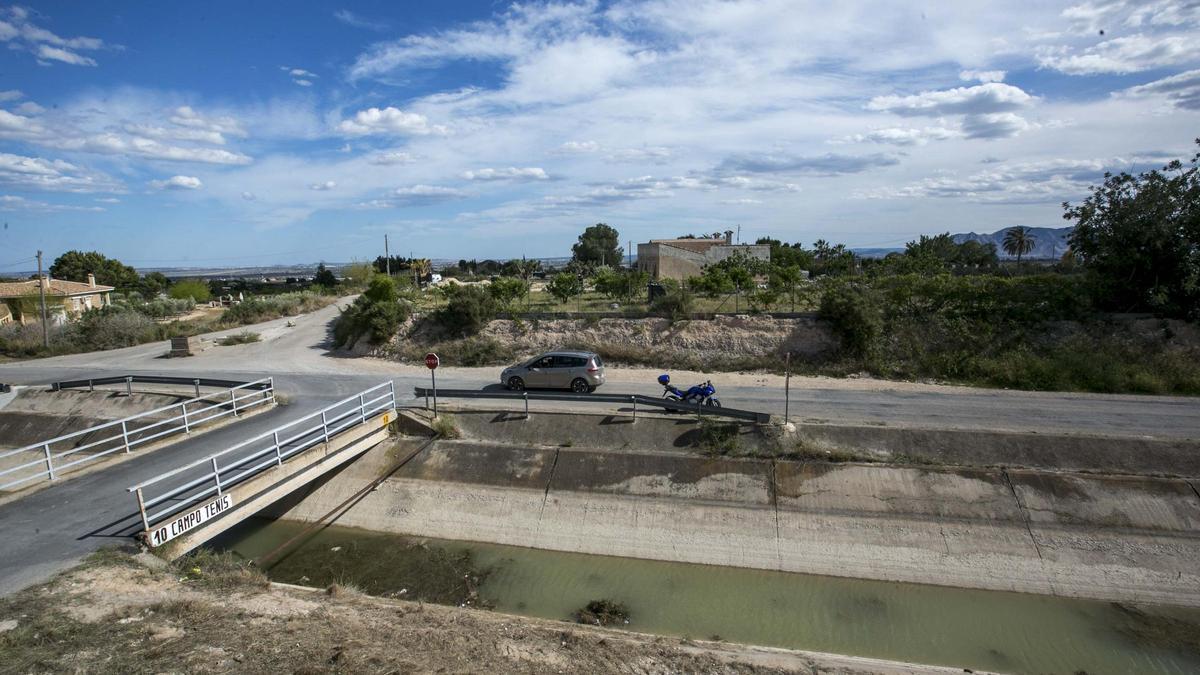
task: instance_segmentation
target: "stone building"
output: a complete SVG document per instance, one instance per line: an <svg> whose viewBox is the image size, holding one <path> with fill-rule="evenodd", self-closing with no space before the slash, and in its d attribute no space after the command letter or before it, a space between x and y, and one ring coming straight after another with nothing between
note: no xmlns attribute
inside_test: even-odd
<svg viewBox="0 0 1200 675"><path fill-rule="evenodd" d="M738 251L749 257L770 261L770 245L732 244L732 232L726 232L724 237L653 240L647 243L639 243L637 249L637 268L648 273L655 279L672 279L681 280L701 275L704 267L731 257Z"/></svg>

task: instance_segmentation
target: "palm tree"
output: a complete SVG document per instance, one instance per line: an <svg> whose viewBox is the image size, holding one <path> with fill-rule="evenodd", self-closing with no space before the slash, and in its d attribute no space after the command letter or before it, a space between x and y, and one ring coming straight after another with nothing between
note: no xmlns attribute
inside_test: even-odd
<svg viewBox="0 0 1200 675"><path fill-rule="evenodd" d="M1006 253L1016 256L1019 265L1023 256L1033 250L1036 240L1031 233L1030 229L1026 227L1013 227L1006 232L1003 241L1003 247Z"/></svg>
<svg viewBox="0 0 1200 675"><path fill-rule="evenodd" d="M413 259L411 262L414 275L416 278L418 285L432 273L432 261L428 259Z"/></svg>

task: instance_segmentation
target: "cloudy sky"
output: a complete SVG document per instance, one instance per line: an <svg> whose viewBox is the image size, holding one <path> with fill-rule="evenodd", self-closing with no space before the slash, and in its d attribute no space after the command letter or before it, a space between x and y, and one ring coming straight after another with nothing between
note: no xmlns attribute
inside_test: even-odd
<svg viewBox="0 0 1200 675"><path fill-rule="evenodd" d="M0 273L23 268L35 250L97 249L142 267L359 260L381 253L384 232L398 253L450 259L560 256L586 225L606 221L632 241L741 227L743 241L766 235L809 243L820 237L857 246L893 246L922 233L995 230L1010 225L1061 226L1061 201L1078 199L1107 170L1143 169L1190 156L1200 129L1200 2L812 2L773 0L521 3L276 3L208 0L194 3L34 3L0 8Z"/></svg>

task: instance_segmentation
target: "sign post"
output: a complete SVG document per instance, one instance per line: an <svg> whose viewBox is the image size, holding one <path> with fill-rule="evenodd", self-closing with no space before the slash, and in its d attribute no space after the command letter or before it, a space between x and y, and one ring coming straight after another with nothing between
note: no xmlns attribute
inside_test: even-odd
<svg viewBox="0 0 1200 675"><path fill-rule="evenodd" d="M439 357L434 353L430 352L425 355L425 363L431 372L431 387L433 394L433 410L434 418L437 418L437 404L436 381L436 370L440 363Z"/></svg>

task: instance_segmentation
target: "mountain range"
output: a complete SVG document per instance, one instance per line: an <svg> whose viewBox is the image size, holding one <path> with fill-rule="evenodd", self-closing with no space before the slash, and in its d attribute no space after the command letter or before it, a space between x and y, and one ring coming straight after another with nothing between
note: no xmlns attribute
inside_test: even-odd
<svg viewBox="0 0 1200 675"><path fill-rule="evenodd" d="M1022 259L1059 259L1068 248L1067 238L1073 228L1069 226L1060 228L1034 227L1027 228L1035 242L1031 252L1024 255ZM992 233L959 233L950 235L953 241L960 244L967 241L976 241L983 244L994 243L1001 259L1016 258L1004 252L1003 241L1007 232L1017 226L1002 229ZM901 248L851 248L852 251L861 257L872 258L882 258L891 253L901 253L906 249Z"/></svg>

